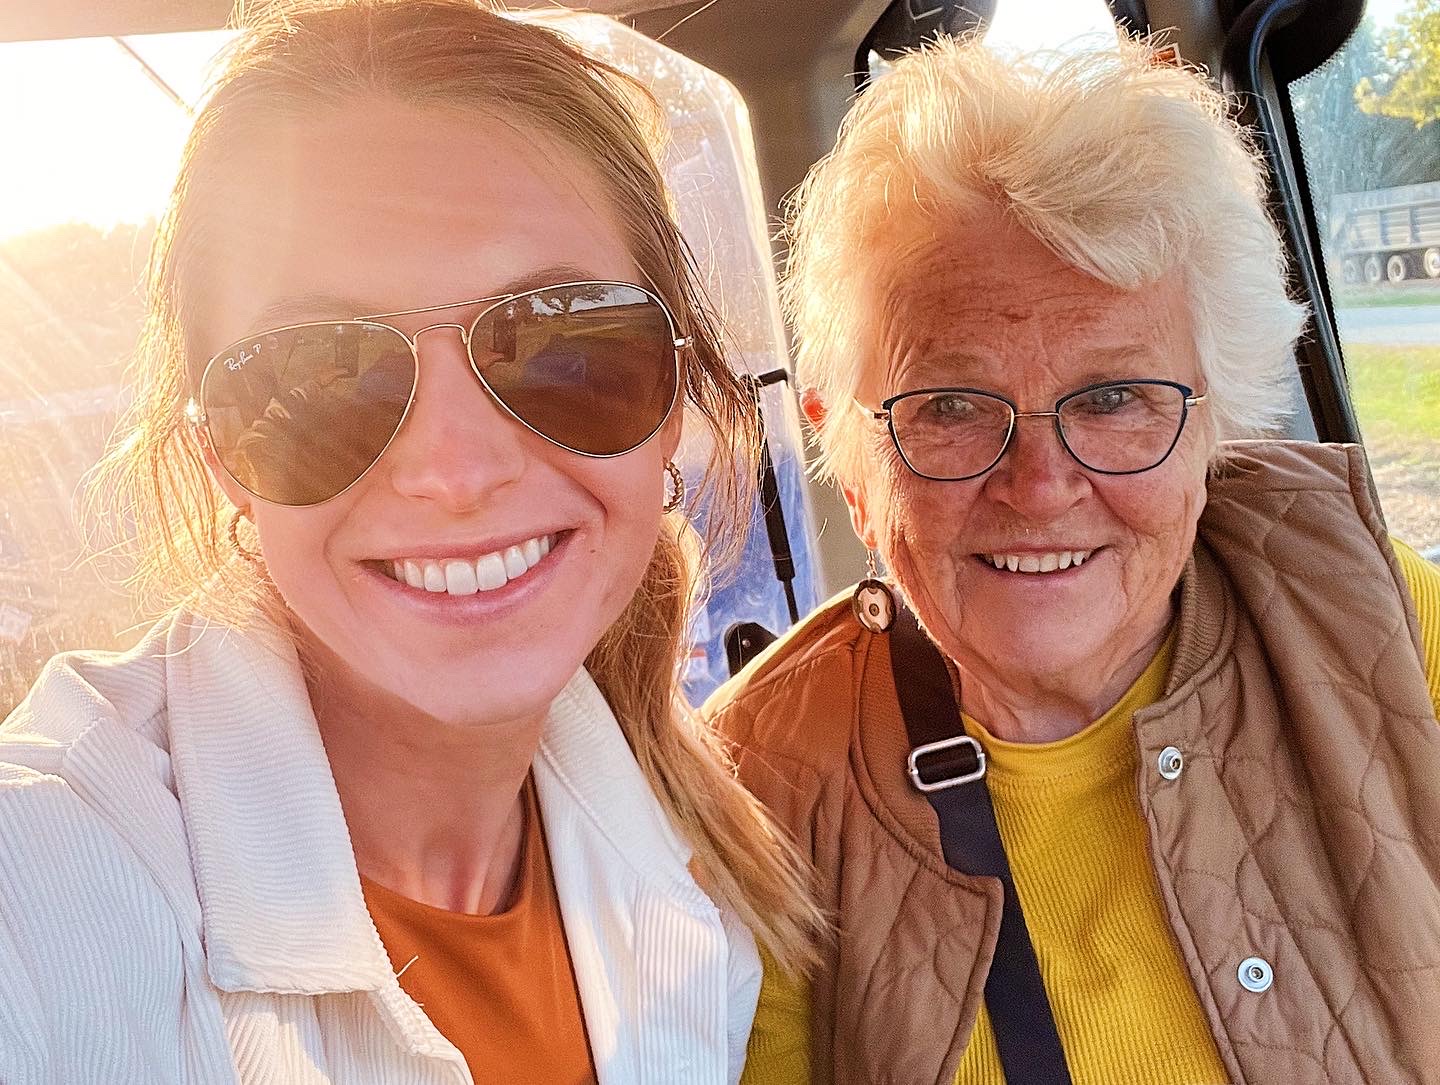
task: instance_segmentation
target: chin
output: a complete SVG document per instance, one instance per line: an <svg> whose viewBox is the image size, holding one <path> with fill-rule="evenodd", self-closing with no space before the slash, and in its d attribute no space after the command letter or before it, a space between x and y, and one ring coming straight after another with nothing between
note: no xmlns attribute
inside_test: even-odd
<svg viewBox="0 0 1440 1085"><path fill-rule="evenodd" d="M440 723L460 727L506 722L528 717L542 716L580 664L568 666L558 658L539 659L532 650L523 659L493 652L481 645L473 645L462 657L417 659L414 648L403 654L391 648L387 653L391 662L382 670L371 672L367 683L378 702L391 701L397 710L410 709Z"/></svg>

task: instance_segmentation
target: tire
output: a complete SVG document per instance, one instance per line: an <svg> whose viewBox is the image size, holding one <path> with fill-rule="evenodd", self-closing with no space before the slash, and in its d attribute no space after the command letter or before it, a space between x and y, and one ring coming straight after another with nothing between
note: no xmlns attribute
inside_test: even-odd
<svg viewBox="0 0 1440 1085"><path fill-rule="evenodd" d="M1363 267L1365 282L1374 285L1380 283L1384 275L1384 266L1377 255L1371 255L1365 261Z"/></svg>
<svg viewBox="0 0 1440 1085"><path fill-rule="evenodd" d="M1440 247L1430 247L1425 250L1422 257L1422 267L1425 274L1431 278L1440 278Z"/></svg>
<svg viewBox="0 0 1440 1085"><path fill-rule="evenodd" d="M1362 281L1362 271L1360 261L1352 257L1345 259L1342 263L1342 279L1345 284L1356 284Z"/></svg>
<svg viewBox="0 0 1440 1085"><path fill-rule="evenodd" d="M1393 254L1386 260L1385 272L1386 278L1391 284L1403 282L1409 275L1409 267L1408 262L1403 255Z"/></svg>

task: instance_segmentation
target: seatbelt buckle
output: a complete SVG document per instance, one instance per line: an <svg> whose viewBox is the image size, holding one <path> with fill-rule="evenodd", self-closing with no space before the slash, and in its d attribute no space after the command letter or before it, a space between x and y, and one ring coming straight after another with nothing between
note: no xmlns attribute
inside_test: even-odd
<svg viewBox="0 0 1440 1085"><path fill-rule="evenodd" d="M984 779L986 772L986 756L979 742L971 736L961 735L918 746L911 750L908 759L908 773L914 786L921 792L932 792Z"/></svg>

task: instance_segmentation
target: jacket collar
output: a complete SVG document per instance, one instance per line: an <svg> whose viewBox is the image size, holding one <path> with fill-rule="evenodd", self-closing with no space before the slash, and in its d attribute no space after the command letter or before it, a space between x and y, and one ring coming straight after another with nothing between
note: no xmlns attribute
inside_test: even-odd
<svg viewBox="0 0 1440 1085"><path fill-rule="evenodd" d="M222 990L305 994L378 989L392 978L390 964L364 903L348 830L293 645L283 632L260 622L243 631L182 613L173 620L166 659L169 731L176 786L189 836L196 888L200 902L210 980Z"/></svg>
<svg viewBox="0 0 1440 1085"><path fill-rule="evenodd" d="M638 1081L738 1082L761 983L761 967L753 938L732 912L722 912L698 886L688 866L692 851L671 826L600 691L582 668L552 703L535 768L556 887L600 1085Z"/></svg>
<svg viewBox="0 0 1440 1085"><path fill-rule="evenodd" d="M387 955L366 908L343 812L293 647L286 635L267 625L241 631L180 614L168 633L165 662L171 757L189 839L211 981L222 990L307 994L368 990L409 1022ZM658 804L604 698L582 667L552 703L534 766L558 893L600 1081L680 1080L707 1062L712 1073L693 1080L738 1080L761 979L759 959L749 932L715 906L687 869L691 853ZM421 1022L411 1020L406 1030L416 1053L444 1054L445 1044Z"/></svg>

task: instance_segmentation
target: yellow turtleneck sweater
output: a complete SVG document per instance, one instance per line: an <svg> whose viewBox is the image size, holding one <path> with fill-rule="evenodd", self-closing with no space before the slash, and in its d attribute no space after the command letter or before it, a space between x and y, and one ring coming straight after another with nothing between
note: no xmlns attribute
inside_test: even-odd
<svg viewBox="0 0 1440 1085"><path fill-rule="evenodd" d="M1073 737L1054 743L1018 744L994 738L975 720L964 718L965 729L982 743L988 755L988 780L997 820L1075 1085L1143 1082L1147 1085L1209 1085L1228 1081L1206 1021L1164 915L1146 845L1147 834L1134 789L1138 768L1131 726L1134 713L1160 698L1173 650L1173 635L1122 699L1101 718ZM768 962L742 1085L800 1085L809 1081L809 987L788 980ZM1440 715L1440 571L1402 543L1394 546L1417 609L1429 690ZM1004 1076L984 1005L957 1074L956 1085L1004 1085Z"/></svg>

